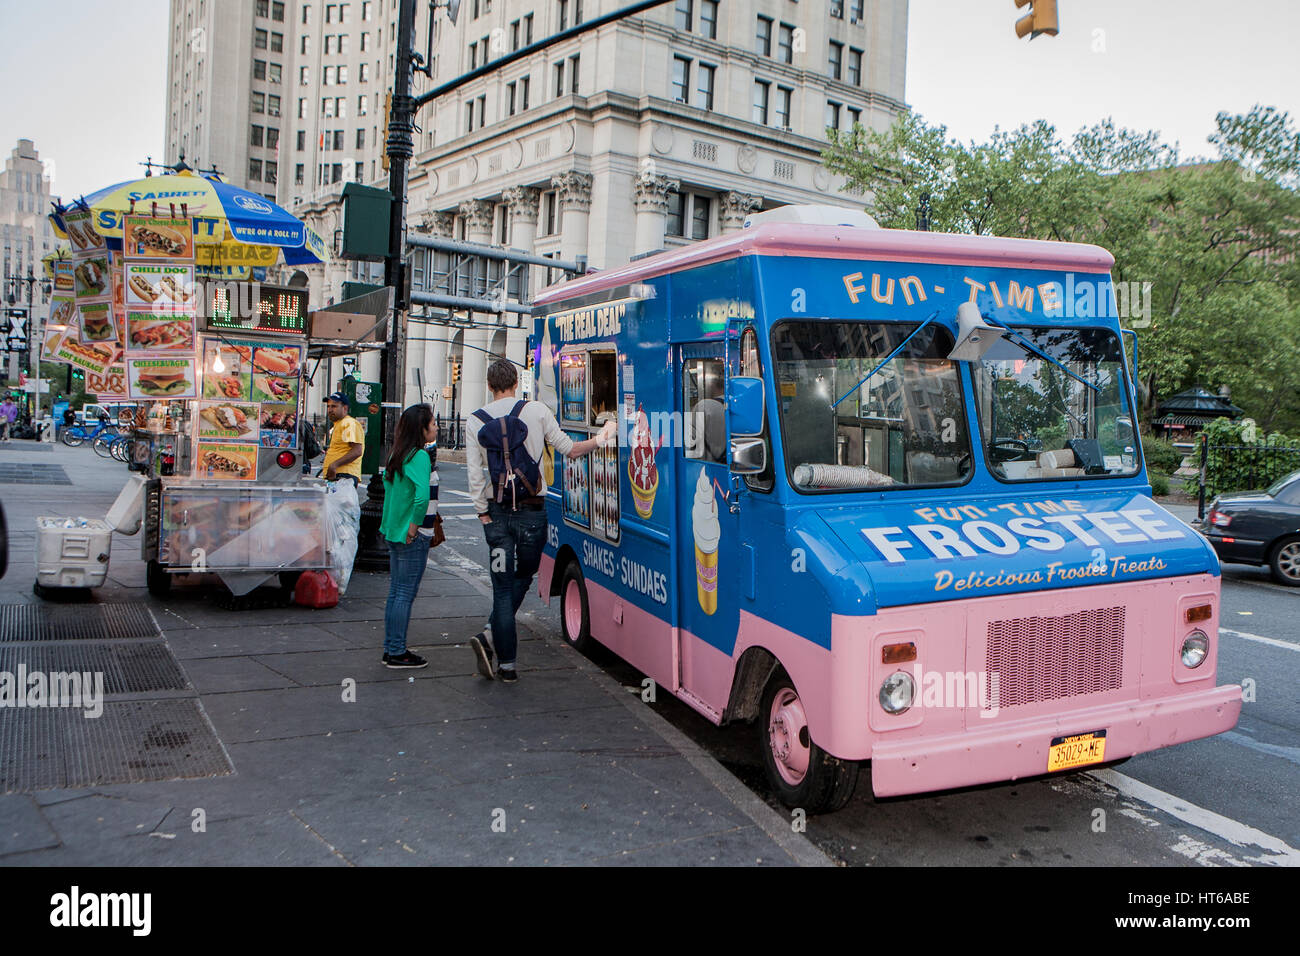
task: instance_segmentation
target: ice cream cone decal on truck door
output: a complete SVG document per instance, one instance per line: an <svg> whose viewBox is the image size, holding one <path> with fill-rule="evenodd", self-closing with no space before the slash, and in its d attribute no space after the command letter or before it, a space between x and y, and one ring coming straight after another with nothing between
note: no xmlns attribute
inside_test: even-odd
<svg viewBox="0 0 1300 956"><path fill-rule="evenodd" d="M701 607L706 614L712 615L717 608L718 564L718 550L721 533L714 488L705 468L701 467L697 481L694 502L691 513L694 540L698 599Z"/></svg>

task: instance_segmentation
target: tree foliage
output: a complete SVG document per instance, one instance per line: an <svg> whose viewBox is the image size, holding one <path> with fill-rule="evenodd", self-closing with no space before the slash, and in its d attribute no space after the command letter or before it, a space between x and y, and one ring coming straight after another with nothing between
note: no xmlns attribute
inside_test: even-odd
<svg viewBox="0 0 1300 956"><path fill-rule="evenodd" d="M857 126L850 132L828 131L831 143L822 156L827 166L872 195L871 210L883 227L914 228L923 199L927 199L932 230L1093 243L1114 254L1116 283L1150 283L1150 322L1138 321L1141 371L1148 396L1142 415L1149 423L1157 397L1168 397L1191 385L1229 386L1234 400L1267 429L1300 430L1300 136L1287 113L1258 105L1243 115L1219 113L1209 143L1217 152L1209 159L1185 160L1156 133L1123 129L1107 119L1064 140L1042 120L1011 130L996 129L986 142L960 143L915 113L906 113L886 132Z"/></svg>

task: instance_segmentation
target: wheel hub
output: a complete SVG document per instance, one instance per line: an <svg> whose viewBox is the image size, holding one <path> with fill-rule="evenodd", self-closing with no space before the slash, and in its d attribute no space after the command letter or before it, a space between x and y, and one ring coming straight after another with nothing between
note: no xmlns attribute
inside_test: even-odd
<svg viewBox="0 0 1300 956"><path fill-rule="evenodd" d="M800 699L792 689L785 688L774 697L769 718L769 734L770 748L778 773L788 784L797 785L802 782L810 764L811 750L807 729L807 719Z"/></svg>
<svg viewBox="0 0 1300 956"><path fill-rule="evenodd" d="M1278 566L1281 573L1291 579L1300 579L1300 543L1294 542L1283 547L1278 555Z"/></svg>

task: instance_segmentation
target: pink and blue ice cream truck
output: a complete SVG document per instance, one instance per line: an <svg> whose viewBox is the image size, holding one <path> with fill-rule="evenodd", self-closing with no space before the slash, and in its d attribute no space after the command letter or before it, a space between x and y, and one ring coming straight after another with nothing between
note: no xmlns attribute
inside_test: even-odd
<svg viewBox="0 0 1300 956"><path fill-rule="evenodd" d="M877 796L933 791L1096 765L1231 729L1240 715L1241 687L1216 684L1220 579L1217 558L1203 538L1153 501L1136 426L1133 376L1116 314L1110 255L1098 246L881 229L853 212L840 224L778 221L786 216L759 214L738 232L554 286L539 296L535 331L537 391L573 438L589 437L611 418L620 423L619 443L573 461L547 456L549 537L538 581L543 601L558 597L563 636L580 650L594 641L610 649L711 721L756 721L770 781L784 802L817 813L844 805L866 760Z"/></svg>

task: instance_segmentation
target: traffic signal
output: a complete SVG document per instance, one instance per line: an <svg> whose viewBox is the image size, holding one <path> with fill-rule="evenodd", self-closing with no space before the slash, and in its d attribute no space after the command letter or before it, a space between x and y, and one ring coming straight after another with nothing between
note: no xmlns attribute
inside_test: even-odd
<svg viewBox="0 0 1300 956"><path fill-rule="evenodd" d="M1015 27L1017 36L1023 39L1027 34L1032 39L1041 34L1046 34L1054 36L1058 34L1057 0L1016 0L1017 7L1031 6L1030 12L1018 20Z"/></svg>
<svg viewBox="0 0 1300 956"><path fill-rule="evenodd" d="M452 360L451 381L454 385L460 381L461 363L459 360Z"/></svg>

